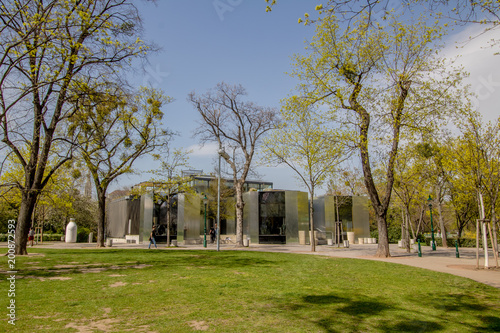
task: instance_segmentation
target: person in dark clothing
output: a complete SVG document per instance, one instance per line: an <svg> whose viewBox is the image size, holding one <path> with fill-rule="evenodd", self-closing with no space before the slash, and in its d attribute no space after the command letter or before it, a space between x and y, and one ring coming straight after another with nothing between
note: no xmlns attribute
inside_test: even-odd
<svg viewBox="0 0 500 333"><path fill-rule="evenodd" d="M216 233L214 228L213 226L211 227L210 228L209 232L211 243L214 243L216 238Z"/></svg>
<svg viewBox="0 0 500 333"><path fill-rule="evenodd" d="M149 240L150 240L150 242L148 248L148 250L151 246L151 244L154 244L155 248L157 248L155 237L156 233L156 226L153 226L152 229Z"/></svg>

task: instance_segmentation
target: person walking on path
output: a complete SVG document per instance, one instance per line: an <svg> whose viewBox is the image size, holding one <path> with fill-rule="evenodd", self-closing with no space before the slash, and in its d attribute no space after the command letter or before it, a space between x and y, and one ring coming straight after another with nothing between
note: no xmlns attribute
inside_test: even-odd
<svg viewBox="0 0 500 333"><path fill-rule="evenodd" d="M156 226L153 226L152 229L149 240L150 240L150 242L148 248L148 250L151 246L151 244L154 244L155 248L157 248L155 237L156 231Z"/></svg>
<svg viewBox="0 0 500 333"><path fill-rule="evenodd" d="M28 235L28 240L30 243L30 247L33 247L34 236L34 232L33 228L30 228Z"/></svg>
<svg viewBox="0 0 500 333"><path fill-rule="evenodd" d="M212 244L214 243L216 238L215 231L214 227L210 227L209 233L211 242Z"/></svg>

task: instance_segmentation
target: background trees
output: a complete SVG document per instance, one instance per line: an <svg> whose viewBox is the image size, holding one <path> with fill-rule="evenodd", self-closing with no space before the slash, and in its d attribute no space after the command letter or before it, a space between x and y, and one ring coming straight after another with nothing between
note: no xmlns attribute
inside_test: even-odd
<svg viewBox="0 0 500 333"><path fill-rule="evenodd" d="M189 95L188 99L200 114L202 120L197 134L203 142L217 142L219 147L225 150L221 155L231 168L236 196L236 241L239 246L243 246L243 186L251 169L251 165L259 143L264 134L275 127L278 122L277 110L259 106L251 102L243 101L242 97L246 95L245 89L240 85L233 86L220 82L215 88L210 90L202 96L197 96L194 92Z"/></svg>
<svg viewBox="0 0 500 333"><path fill-rule="evenodd" d="M61 124L75 114L76 109L67 103L69 97L78 93L81 83L90 84L118 78L115 74L130 58L143 55L147 47L139 38L139 19L137 11L130 0L95 1L91 0L49 1L21 0L17 1L1 1L2 14L0 24L0 124L4 156L14 154L22 167L24 180L19 185L22 198L16 230L16 254L26 254L26 240L34 207L40 193L56 170L72 157L72 145L67 143L65 133L58 130ZM58 152L52 149L54 141L60 143ZM28 155L23 155L22 149L27 151Z"/></svg>
<svg viewBox="0 0 500 333"><path fill-rule="evenodd" d="M85 163L92 176L97 193L99 211L97 241L98 246L104 246L106 192L111 182L119 176L132 171L132 165L138 158L153 152L160 154L159 149L167 145L173 133L161 128L163 115L161 108L164 104L169 103L172 99L153 89L143 88L138 94L133 96L127 95L119 88L106 86L104 91L89 91L84 95L77 95L73 102L78 111L71 119L69 133L77 144L78 154Z"/></svg>

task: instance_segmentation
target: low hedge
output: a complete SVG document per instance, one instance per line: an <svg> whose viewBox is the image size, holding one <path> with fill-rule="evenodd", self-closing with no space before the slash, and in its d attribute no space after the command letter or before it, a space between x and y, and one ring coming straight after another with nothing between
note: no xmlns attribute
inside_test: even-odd
<svg viewBox="0 0 500 333"><path fill-rule="evenodd" d="M44 233L43 236L43 241L61 241L61 237L65 236L62 234L54 234ZM8 240L8 234L0 234L0 242L7 242ZM35 240L37 240L37 236L35 236ZM38 240L40 240L40 238L38 235Z"/></svg>

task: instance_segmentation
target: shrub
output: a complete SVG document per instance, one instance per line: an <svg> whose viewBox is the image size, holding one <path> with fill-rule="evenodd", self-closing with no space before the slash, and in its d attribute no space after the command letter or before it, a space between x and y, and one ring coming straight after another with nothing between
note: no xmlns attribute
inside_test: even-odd
<svg viewBox="0 0 500 333"><path fill-rule="evenodd" d="M44 232L43 236L43 240L44 242L49 241L61 241L61 237L65 236L62 234L49 234L51 233L45 234ZM0 234L0 242L7 242L8 238L8 234ZM35 241L37 238L37 236L35 236Z"/></svg>
<svg viewBox="0 0 500 333"><path fill-rule="evenodd" d="M88 242L88 238L90 231L89 229L84 227L79 227L77 231L77 242Z"/></svg>

